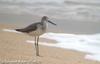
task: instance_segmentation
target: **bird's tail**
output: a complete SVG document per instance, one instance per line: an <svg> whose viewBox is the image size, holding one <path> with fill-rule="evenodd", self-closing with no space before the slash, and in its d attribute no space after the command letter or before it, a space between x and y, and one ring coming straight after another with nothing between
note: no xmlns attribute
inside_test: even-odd
<svg viewBox="0 0 100 64"><path fill-rule="evenodd" d="M27 32L23 29L15 29L16 31L25 33Z"/></svg>
<svg viewBox="0 0 100 64"><path fill-rule="evenodd" d="M22 32L22 29L14 29L17 31Z"/></svg>

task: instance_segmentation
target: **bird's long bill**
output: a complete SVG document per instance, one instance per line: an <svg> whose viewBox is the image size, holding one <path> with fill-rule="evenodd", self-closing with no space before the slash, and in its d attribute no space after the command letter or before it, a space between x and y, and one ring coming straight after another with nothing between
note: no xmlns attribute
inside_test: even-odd
<svg viewBox="0 0 100 64"><path fill-rule="evenodd" d="M57 25L49 20L48 21L48 22L54 25Z"/></svg>

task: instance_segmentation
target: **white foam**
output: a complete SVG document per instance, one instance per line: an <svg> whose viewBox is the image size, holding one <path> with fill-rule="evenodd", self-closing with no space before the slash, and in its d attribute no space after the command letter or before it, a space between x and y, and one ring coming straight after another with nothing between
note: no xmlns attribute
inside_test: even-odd
<svg viewBox="0 0 100 64"><path fill-rule="evenodd" d="M94 55L86 55L85 58L91 60L95 60L100 61L100 54L96 54Z"/></svg>
<svg viewBox="0 0 100 64"><path fill-rule="evenodd" d="M50 44L43 42L39 43L41 45L50 46L54 46L55 47L57 45L53 44L48 43ZM27 40L27 41L25 42L34 44L34 41Z"/></svg>
<svg viewBox="0 0 100 64"><path fill-rule="evenodd" d="M11 32L22 34L22 33L14 30L8 29L2 29L2 31Z"/></svg>
<svg viewBox="0 0 100 64"><path fill-rule="evenodd" d="M59 42L55 45L53 45L53 46L62 48L75 50L83 52L85 52L93 54L94 55L86 55L85 59L86 58L92 60L92 59L97 60L99 61L100 59L100 34L96 34L86 35L82 35L70 34L56 33L47 33L42 36L40 37L51 39L58 41Z"/></svg>

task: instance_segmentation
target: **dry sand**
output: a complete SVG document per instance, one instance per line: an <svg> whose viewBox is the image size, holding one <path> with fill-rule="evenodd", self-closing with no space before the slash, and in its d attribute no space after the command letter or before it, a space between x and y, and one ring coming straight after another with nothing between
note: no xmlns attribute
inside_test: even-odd
<svg viewBox="0 0 100 64"><path fill-rule="evenodd" d="M26 43L26 40L32 40L33 38L27 35L23 34L18 34L14 33L6 32L1 31L3 29L7 28L12 29L17 27L15 26L0 24L0 57L0 61L4 61L5 59L5 63L7 61L16 61L18 60L23 61L21 60L28 61L32 61L33 63L34 64L100 64L100 62L88 60L84 59L85 53L75 51L71 50L67 50L59 48L51 47L40 45L40 57L36 57L35 54L35 50L33 46L34 46L34 45L30 43ZM43 41L44 43L44 41L48 43L48 42L51 43L49 42L56 44L54 43L58 43L56 41L50 40L41 39L41 41ZM32 63L27 63L30 64Z"/></svg>

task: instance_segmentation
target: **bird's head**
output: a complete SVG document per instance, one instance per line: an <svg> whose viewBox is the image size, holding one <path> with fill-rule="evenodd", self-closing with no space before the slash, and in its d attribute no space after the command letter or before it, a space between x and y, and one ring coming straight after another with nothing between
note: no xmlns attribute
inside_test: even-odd
<svg viewBox="0 0 100 64"><path fill-rule="evenodd" d="M42 19L42 21L45 21L50 23L54 25L57 25L55 23L51 22L47 16L43 16Z"/></svg>

